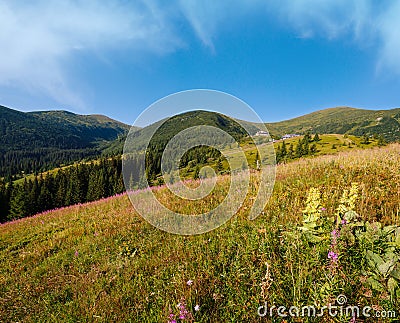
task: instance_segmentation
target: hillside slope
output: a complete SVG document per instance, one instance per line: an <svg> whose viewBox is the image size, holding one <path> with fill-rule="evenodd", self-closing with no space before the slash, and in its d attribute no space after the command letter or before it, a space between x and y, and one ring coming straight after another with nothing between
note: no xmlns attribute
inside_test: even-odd
<svg viewBox="0 0 400 323"><path fill-rule="evenodd" d="M369 110L346 107L336 107L313 112L309 114L288 120L272 123L267 123L266 126L272 134L281 136L287 133L304 133L308 131L313 133L350 134L360 136L365 134L370 135L383 135L387 141L391 141L400 140L400 108L388 110Z"/></svg>
<svg viewBox="0 0 400 323"><path fill-rule="evenodd" d="M356 202L356 211L364 221L380 221L386 224L399 224L400 180L398 172L400 145L395 144L382 148L342 153L335 156L323 156L278 166L274 193L263 214L254 221L247 220L252 195L245 201L237 216L220 228L202 235L184 236L169 234L152 227L135 212L126 195L114 197L91 203L48 212L32 217L0 225L0 321L137 322L167 322L171 310L180 312L176 304L185 302L186 307L194 316L196 322L260 322L256 309L266 301L270 304L313 304L317 301L324 304L341 294L347 295L347 304L372 304L388 310L393 309L386 291L372 293L365 283L365 274L360 265L365 263L360 252L353 245L346 245L340 257L340 275L331 275L327 255L331 240L310 245L299 239L289 242L285 232L292 230L300 223L309 187L317 187L323 190L325 209L322 214L327 217L334 215L343 190L349 188L351 182L358 182L361 189L359 198ZM178 207L163 188L156 193L170 207ZM222 177L222 186L215 197L219 199L229 186L229 179ZM335 284L329 289L322 289L336 277ZM302 318L301 322L314 322L313 318ZM268 286L263 294L261 286ZM199 305L199 311L194 310L195 305ZM376 322L375 318L365 322Z"/></svg>
<svg viewBox="0 0 400 323"><path fill-rule="evenodd" d="M202 125L215 127L227 132L233 137L238 140L246 135L246 131L233 119L221 114L214 112L200 110L183 113L172 117L167 120L160 120L144 128L137 131L130 135L131 142L132 142L137 150L142 150L146 148L144 145L149 139L152 133L157 129L154 135L151 139L151 144L158 145L164 145L173 137L181 131L188 128Z"/></svg>
<svg viewBox="0 0 400 323"><path fill-rule="evenodd" d="M0 106L0 177L9 174L14 174L21 171L30 172L45 167L72 161L99 154L103 148L128 131L129 126L101 115L79 115L64 111L54 111L32 112L26 113Z"/></svg>

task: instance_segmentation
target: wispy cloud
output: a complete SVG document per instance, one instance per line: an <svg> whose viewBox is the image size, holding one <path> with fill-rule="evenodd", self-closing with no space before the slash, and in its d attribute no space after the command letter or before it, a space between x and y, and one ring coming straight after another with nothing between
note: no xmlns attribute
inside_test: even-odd
<svg viewBox="0 0 400 323"><path fill-rule="evenodd" d="M193 0L178 0L178 8L189 23L197 36L202 42L207 47L213 52L215 51L214 41L216 36L218 36L219 29L222 25L233 24L237 23L237 18L245 16L255 12L257 9L265 7L265 2L262 0L235 0L225 1L205 0L201 1Z"/></svg>
<svg viewBox="0 0 400 323"><path fill-rule="evenodd" d="M374 48L376 53L376 62L380 70L390 71L390 73L400 74L400 2L396 1L349 0L327 0L323 1L313 0L281 0L275 9L279 13L281 18L292 26L299 35L305 35L308 37L325 37L329 39L338 39L349 36L356 44L362 48Z"/></svg>
<svg viewBox="0 0 400 323"><path fill-rule="evenodd" d="M158 7L152 6L151 2L134 6L129 2L107 1L48 1L23 2L0 1L0 41L2 48L0 55L0 84L21 87L33 91L39 91L52 97L63 104L68 104L80 109L85 105L77 92L73 91L69 77L68 69L73 62L74 56L80 52L90 51L94 52L117 49L143 50L164 53L175 49L180 44L177 36L172 32L172 28L164 18Z"/></svg>
<svg viewBox="0 0 400 323"><path fill-rule="evenodd" d="M253 17L255 13L281 24L284 29L292 29L299 37L337 39L349 36L360 48L371 47L377 52L377 62L381 68L388 68L400 75L400 3L396 1L348 0L279 0L274 1L248 0L215 1L175 0L168 2L159 0L125 1L112 0L104 1L86 0L88 1L70 0L51 1L41 0L30 2L0 0L0 41L2 48L0 55L0 85L21 87L27 90L40 92L52 97L63 104L82 108L85 104L80 95L78 90L73 88L73 76L69 71L74 62L75 57L81 53L102 54L108 51L119 50L134 53L146 51L161 54L173 52L188 43L179 29L182 24L189 24L198 38L210 52L218 54L217 42L219 34L230 29L225 27Z"/></svg>
<svg viewBox="0 0 400 323"><path fill-rule="evenodd" d="M350 0L288 0L264 1L260 0L244 1L208 1L180 0L181 9L198 36L206 46L214 51L215 47L213 41L218 35L219 26L224 23L236 24L238 17L260 12L284 26L291 29L301 38L324 38L332 40L339 40L345 37L354 41L356 45L362 48L375 48L377 55L377 65L383 68L388 68L393 72L400 75L400 14L400 2L396 1Z"/></svg>
<svg viewBox="0 0 400 323"><path fill-rule="evenodd" d="M400 13L400 2L395 1L390 8L383 13L378 19L376 25L380 35L381 43L379 63L380 67L394 69L400 75L400 19L399 21Z"/></svg>
<svg viewBox="0 0 400 323"><path fill-rule="evenodd" d="M281 20L285 21L301 35L307 35L310 37L326 37L330 39L337 38L346 34L351 34L357 37L363 36L369 23L370 7L368 0L327 0L323 1L311 0L282 0L274 3L274 8Z"/></svg>

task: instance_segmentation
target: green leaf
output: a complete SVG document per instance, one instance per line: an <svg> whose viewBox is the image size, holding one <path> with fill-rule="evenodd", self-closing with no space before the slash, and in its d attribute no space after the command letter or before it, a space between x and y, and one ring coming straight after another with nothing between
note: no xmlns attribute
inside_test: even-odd
<svg viewBox="0 0 400 323"><path fill-rule="evenodd" d="M386 234L390 234L396 230L396 226L386 226L382 229Z"/></svg>
<svg viewBox="0 0 400 323"><path fill-rule="evenodd" d="M400 233L398 232L397 232L395 241L394 242L395 247L399 248L400 250Z"/></svg>
<svg viewBox="0 0 400 323"><path fill-rule="evenodd" d="M355 211L351 210L349 211L347 211L344 215L344 219L349 222L350 222L357 219L358 215Z"/></svg>
<svg viewBox="0 0 400 323"><path fill-rule="evenodd" d="M385 291L385 287L377 280L372 277L370 277L367 279L367 283L371 286L372 289L379 291Z"/></svg>
<svg viewBox="0 0 400 323"><path fill-rule="evenodd" d="M341 229L341 239L342 239L347 242L348 245L354 245L355 243L355 238L353 234L350 229L351 228L345 227Z"/></svg>
<svg viewBox="0 0 400 323"><path fill-rule="evenodd" d="M319 295L324 296L331 294L332 290L332 286L330 282L326 281L320 289Z"/></svg>
<svg viewBox="0 0 400 323"><path fill-rule="evenodd" d="M391 276L397 279L398 280L400 280L400 268L395 268L397 269L392 270L390 274L390 276Z"/></svg>
<svg viewBox="0 0 400 323"><path fill-rule="evenodd" d="M399 260L399 256L393 252L393 248L387 248L386 250L385 248L385 253L383 257L385 261L394 260L392 261L397 262Z"/></svg>
<svg viewBox="0 0 400 323"><path fill-rule="evenodd" d="M312 243L316 243L320 242L324 240L324 237L323 236L319 236L315 235L310 232L307 232L305 235L307 240Z"/></svg>
<svg viewBox="0 0 400 323"><path fill-rule="evenodd" d="M396 263L395 260L392 259L378 266L378 269L382 276L386 278L390 273L394 267Z"/></svg>
<svg viewBox="0 0 400 323"><path fill-rule="evenodd" d="M369 250L367 250L366 255L366 257L369 263L372 268L377 268L384 263L384 260L377 254L376 254Z"/></svg>
<svg viewBox="0 0 400 323"><path fill-rule="evenodd" d="M358 221L354 223L351 225L354 227L364 227L364 225L365 225L363 221Z"/></svg>
<svg viewBox="0 0 400 323"><path fill-rule="evenodd" d="M396 289L398 288L398 284L396 280L395 279L391 277L390 279L389 277L388 283L387 283L389 291L391 295L392 296L396 295L395 294Z"/></svg>

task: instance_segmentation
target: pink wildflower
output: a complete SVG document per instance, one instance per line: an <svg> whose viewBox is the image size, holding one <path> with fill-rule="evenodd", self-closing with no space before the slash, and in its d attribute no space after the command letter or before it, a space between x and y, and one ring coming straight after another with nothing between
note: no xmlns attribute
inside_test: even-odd
<svg viewBox="0 0 400 323"><path fill-rule="evenodd" d="M340 234L338 230L334 229L331 233L332 237L337 238L338 238Z"/></svg>
<svg viewBox="0 0 400 323"><path fill-rule="evenodd" d="M336 262L338 259L338 254L334 253L336 252L330 251L329 250L328 257L328 258L332 260L334 262Z"/></svg>

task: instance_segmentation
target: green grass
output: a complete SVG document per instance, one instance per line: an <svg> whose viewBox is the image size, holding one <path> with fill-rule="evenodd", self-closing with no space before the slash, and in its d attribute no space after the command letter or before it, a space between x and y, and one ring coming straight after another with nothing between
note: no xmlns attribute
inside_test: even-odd
<svg viewBox="0 0 400 323"><path fill-rule="evenodd" d="M257 308L264 303L286 305L302 305L333 300L340 294L346 294L349 304L366 305L395 310L398 303L391 301L387 291L377 292L366 285L364 271L366 264L363 255L351 247L341 255L339 269L332 275L327 257L329 241L314 245L299 238L287 238L284 232L294 232L301 223L308 190L312 187L318 187L323 193L326 216L333 215L343 191L353 182L360 183L360 196L355 209L364 221L379 221L384 224L400 224L399 194L400 144L393 144L386 147L362 150L352 149L337 154L304 159L278 166L274 193L263 213L255 221L248 221L247 216L251 203L250 195L236 216L216 230L198 236L182 236L166 233L153 227L136 214L126 195L54 211L0 225L0 322L167 322L170 308L176 312L176 304L184 299L196 322L267 322L257 316ZM159 189L157 194L175 208L179 208L164 189ZM261 286L268 272L272 280L262 296ZM331 319L325 316L321 321L348 322L351 318ZM220 178L222 190L228 185L228 176ZM270 322L285 322L277 316ZM201 305L198 312L193 311L195 304ZM371 318L368 322L387 322ZM296 322L308 322L305 318ZM189 279L193 284L187 285Z"/></svg>
<svg viewBox="0 0 400 323"><path fill-rule="evenodd" d="M307 158L323 155L334 154L345 151L350 151L358 149L364 149L373 148L378 146L378 140L371 138L368 144L363 144L363 138L351 135L331 134L325 134L323 135L319 135L320 141L316 142L317 152L313 155L308 156ZM240 147L245 153L246 157L252 168L254 168L256 163L255 159L256 157L256 148L253 142L249 138L245 138L241 143ZM241 153L234 149L228 146L224 151L228 158L233 168L240 168L242 164L242 160L240 158ZM271 144L269 143L262 142L263 137L255 137L256 140L260 141L257 146L262 156L273 158L271 155ZM299 140L303 138L303 136L293 137L285 140L287 150L291 143L295 148ZM186 176L183 178L190 178L194 172L194 169L186 167ZM274 143L274 148L275 150L282 145L283 140L279 140ZM228 170L229 166L227 161L223 161L223 169ZM209 164L209 166L216 167L216 162ZM313 141L310 145L314 144Z"/></svg>
<svg viewBox="0 0 400 323"><path fill-rule="evenodd" d="M321 140L315 143L317 148L317 152L315 156L321 155L332 154L343 151L348 151L356 148L360 149L364 149L371 148L378 146L378 140L376 139L370 138L370 143L366 144L362 143L364 138L352 135L330 134L324 134L319 136ZM285 142L288 146L292 143L295 147L299 139L303 138L303 135L298 137L291 138L289 139L285 139ZM277 146L282 144L282 140L275 143L275 149ZM313 141L310 145L314 144Z"/></svg>

